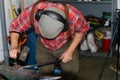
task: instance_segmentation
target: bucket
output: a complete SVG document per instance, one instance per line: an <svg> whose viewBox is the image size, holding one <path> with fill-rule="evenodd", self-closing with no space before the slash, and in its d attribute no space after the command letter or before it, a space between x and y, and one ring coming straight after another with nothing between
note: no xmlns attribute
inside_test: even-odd
<svg viewBox="0 0 120 80"><path fill-rule="evenodd" d="M102 39L102 48L104 52L108 52L110 46L111 40L112 39Z"/></svg>

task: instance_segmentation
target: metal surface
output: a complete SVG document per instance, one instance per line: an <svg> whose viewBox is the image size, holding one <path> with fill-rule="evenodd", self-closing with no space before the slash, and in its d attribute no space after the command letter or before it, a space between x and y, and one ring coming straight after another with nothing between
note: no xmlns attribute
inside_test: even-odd
<svg viewBox="0 0 120 80"><path fill-rule="evenodd" d="M62 78L60 77L62 76L53 74L51 75L45 75L41 74L38 67L46 66L52 64L56 64L57 62L57 64L61 61L57 59L56 61L43 64L28 65L19 67L15 66L16 67L6 66L0 66L0 74L1 74L7 78L9 80L58 80Z"/></svg>
<svg viewBox="0 0 120 80"><path fill-rule="evenodd" d="M3 51L5 60L5 65L8 66L9 64L8 55L8 51L7 38L6 40L7 36L6 27L5 23L6 25L5 20L5 13L4 8L5 10L4 5L4 0L0 0L0 17L2 20L1 21L1 25L2 31L1 29L2 35L2 39L3 45L3 49L4 53Z"/></svg>
<svg viewBox="0 0 120 80"><path fill-rule="evenodd" d="M1 74L0 75L0 80L8 80L6 77Z"/></svg>
<svg viewBox="0 0 120 80"><path fill-rule="evenodd" d="M57 80L61 79L61 76L55 76L57 77L53 76L46 76L42 78L39 79L42 80Z"/></svg>
<svg viewBox="0 0 120 80"><path fill-rule="evenodd" d="M0 66L0 74L6 78L8 79L6 80L57 80L61 79L61 76L49 75L43 75L39 73L35 70L27 69L22 68L24 67L16 68L14 67Z"/></svg>
<svg viewBox="0 0 120 80"><path fill-rule="evenodd" d="M56 66L61 65L59 63L62 61L58 59L56 59L56 61L46 63L42 64L38 64L30 65L23 66L24 69L31 69L32 67L32 69L36 67L40 67L49 65L54 64L54 65L57 64Z"/></svg>
<svg viewBox="0 0 120 80"><path fill-rule="evenodd" d="M5 66L0 66L0 74L1 74L7 78L9 80L38 80L37 74L35 70L31 70L23 69L22 67L20 68L11 67Z"/></svg>

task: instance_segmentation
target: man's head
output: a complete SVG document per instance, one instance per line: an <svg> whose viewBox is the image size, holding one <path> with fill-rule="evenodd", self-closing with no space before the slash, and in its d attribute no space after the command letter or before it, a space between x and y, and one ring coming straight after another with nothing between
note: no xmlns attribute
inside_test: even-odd
<svg viewBox="0 0 120 80"><path fill-rule="evenodd" d="M38 10L38 11L35 17L36 17L36 18L39 22L39 30L41 34L41 36L48 39L52 39L56 38L59 34L60 32L65 31L66 31L68 26L67 25L66 17L64 12L59 9L54 7L49 7L51 8L47 8L43 10Z"/></svg>

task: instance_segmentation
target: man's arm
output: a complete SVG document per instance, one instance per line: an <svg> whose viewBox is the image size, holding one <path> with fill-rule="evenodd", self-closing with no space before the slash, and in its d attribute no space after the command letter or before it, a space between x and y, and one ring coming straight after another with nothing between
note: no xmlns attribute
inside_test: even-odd
<svg viewBox="0 0 120 80"><path fill-rule="evenodd" d="M18 44L20 34L12 32L13 33L10 33L11 46L11 48L9 52L10 57L16 59L17 57L17 55L19 51L19 42Z"/></svg>
<svg viewBox="0 0 120 80"><path fill-rule="evenodd" d="M75 52L74 51L81 41L83 39L84 35L80 33L75 33L75 35L71 44L69 48L67 49L71 52Z"/></svg>
<svg viewBox="0 0 120 80"><path fill-rule="evenodd" d="M84 35L80 33L75 33L75 35L72 42L69 47L62 55L60 58L62 61L63 62L65 63L70 61L72 59L72 55L75 50L81 41L83 39Z"/></svg>

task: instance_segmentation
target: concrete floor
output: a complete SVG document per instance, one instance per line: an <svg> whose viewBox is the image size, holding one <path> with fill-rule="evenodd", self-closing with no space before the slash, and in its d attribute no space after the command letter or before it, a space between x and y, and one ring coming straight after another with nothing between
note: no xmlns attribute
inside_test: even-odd
<svg viewBox="0 0 120 80"><path fill-rule="evenodd" d="M105 60L105 57L95 56L84 56L80 55L80 68L79 73L80 79L78 80L98 80L102 67ZM114 62L116 58L115 59L111 58L109 58L107 62L106 67L105 67L103 75L101 80L117 80L116 78L116 73L109 68L109 65L114 63ZM38 49L36 50L39 50L38 45L37 47ZM119 79L117 79L120 80L120 76L119 74ZM39 60L39 55L38 58Z"/></svg>
<svg viewBox="0 0 120 80"><path fill-rule="evenodd" d="M106 59L102 57L98 57L88 56L90 57L86 56L88 57L84 56L80 56L80 69L79 74L81 79L78 80L98 80L99 75L103 64L105 60ZM109 68L109 65L113 63L114 63L114 59L109 58L107 62L106 67L105 67L103 75L101 80L116 80L116 73ZM119 74L118 80L120 80L120 76Z"/></svg>
<svg viewBox="0 0 120 80"><path fill-rule="evenodd" d="M103 64L105 61L105 57L101 57L89 56L81 56L80 54L80 65L79 76L80 76L79 80L100 80L98 79L102 68ZM109 68L110 64L113 64L115 60L116 59L110 58L109 58L107 62L106 67L104 69L103 75L101 80L117 80L116 77L116 73L112 70ZM119 74L118 80L120 80L120 76Z"/></svg>

